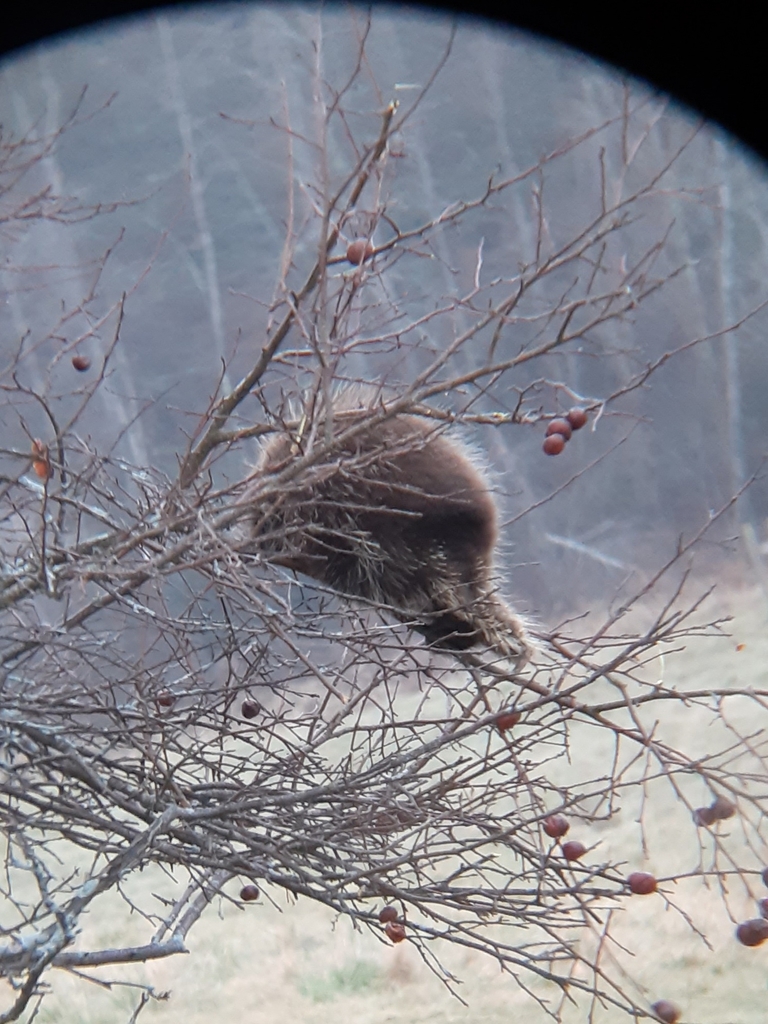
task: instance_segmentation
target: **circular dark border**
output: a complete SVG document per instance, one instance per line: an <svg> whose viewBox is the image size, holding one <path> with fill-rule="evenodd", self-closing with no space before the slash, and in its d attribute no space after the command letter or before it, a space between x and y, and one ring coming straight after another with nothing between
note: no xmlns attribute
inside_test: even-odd
<svg viewBox="0 0 768 1024"><path fill-rule="evenodd" d="M450 2L423 6L486 17L550 37L644 79L731 131L764 157L768 158L768 91L763 70L766 49L753 14L749 15L745 4L731 4L726 15L717 9L717 16L704 20L701 5L610 5L529 3L504 5L506 12L490 2L460 3ZM183 6L175 3L159 5L133 0L66 0L57 4L34 1L15 5L0 23L0 52L7 52L56 34L106 19L163 6Z"/></svg>

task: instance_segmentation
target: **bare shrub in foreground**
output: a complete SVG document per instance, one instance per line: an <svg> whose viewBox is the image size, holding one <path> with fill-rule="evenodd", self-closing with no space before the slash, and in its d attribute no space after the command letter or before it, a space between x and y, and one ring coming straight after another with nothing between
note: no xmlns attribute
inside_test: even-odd
<svg viewBox="0 0 768 1024"><path fill-rule="evenodd" d="M99 314L105 354L82 384L62 386L56 367L78 344L59 323L46 337L20 339L0 383L16 418L16 444L5 447L2 486L2 824L6 839L0 967L14 988L0 1021L15 1020L39 1002L48 969L76 970L174 955L215 894L292 892L319 901L381 936L412 942L441 978L441 942L486 951L558 1020L566 997L577 996L645 1018L659 993L643 993L628 978L622 950L610 944L612 910L637 893L672 904L673 874L655 879L609 861L586 843L589 822L610 819L622 801L644 793L644 815L653 817L655 792L670 786L709 859L697 872L728 890L738 877L748 887L763 855L765 739L760 736L766 692L669 688L658 656L722 625L708 619L688 578L689 557L701 539L728 517L738 494L674 547L597 622L531 629L535 647L523 668L481 644L451 652L430 646L399 611L358 591L354 601L288 570L302 520L279 514L294 498L323 500L335 481L359 479L393 454L349 443L356 433L392 440L391 426L409 415L433 438L460 436L461 428L540 433L575 406L587 415L586 439L615 411L634 421L622 403L677 355L709 340L693 336L643 361L601 349L598 339L642 315L643 303L679 273L665 261L667 229L628 260L639 208L667 201L665 178L691 139L637 170L633 161L657 123L650 102L628 93L615 117L563 145L521 174L489 177L485 189L402 231L391 205L399 184L393 148L404 141L430 83L409 108L387 103L374 130L351 130L344 96L365 65L365 31L354 75L345 88L323 82L316 92L321 170L309 196L316 257L303 267L291 224L265 338L256 341L250 369L231 390L209 382L213 396L172 478L80 432L78 425L108 379L130 297ZM388 282L401 263L439 259L445 233L521 195L530 197L535 244L505 273L486 274L482 243L471 253L456 291L415 312ZM76 936L84 912L149 862L169 868L167 902L138 908L147 921L147 944L119 949L80 950ZM586 150L602 183L593 209L567 237L548 220L544 189L549 173ZM407 352L406 373L393 373L353 424L334 414L334 396L347 385L371 384L377 357ZM587 395L556 373L560 354L591 346L608 365L605 391ZM671 709L683 704L711 724L706 751L681 749L663 727ZM74 209L44 192L10 203L23 180L11 174L4 200L21 231L26 209L61 221ZM249 470L249 439L277 435L292 440L269 465ZM752 703L756 730L745 736L726 714L734 702ZM42 382L27 373L30 357L58 344ZM0 172L25 157L30 141L6 142ZM583 771L579 748L605 749L602 772ZM45 415L44 437L25 428L31 406ZM737 817L741 839L734 844L718 823ZM573 477L595 473L606 455L602 451ZM252 535L251 522L269 524L269 544ZM538 502L520 511L535 533ZM287 150L304 143L283 125ZM405 439L416 451L426 434ZM568 500L566 484L550 500ZM357 536L375 554L374 537Z"/></svg>

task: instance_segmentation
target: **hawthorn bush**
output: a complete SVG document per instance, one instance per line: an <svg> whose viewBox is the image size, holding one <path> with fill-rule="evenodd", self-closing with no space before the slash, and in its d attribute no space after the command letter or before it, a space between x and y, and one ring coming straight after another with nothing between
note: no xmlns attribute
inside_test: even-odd
<svg viewBox="0 0 768 1024"><path fill-rule="evenodd" d="M376 18L349 15L343 61L313 20L302 42L306 90L251 118L223 109L232 136L267 138L285 173L281 244L272 257L273 291L251 295L259 314L242 337L228 337L211 298L211 360L205 365L157 332L149 376L175 381L172 400L142 388L124 338L162 257L121 278L112 268L123 234L107 232L149 203L148 193L94 202L61 195L51 161L70 133L113 109L81 100L56 129L3 135L0 163L4 239L57 240L86 222L108 225L77 271L90 285L72 302L69 264L58 259L15 266L17 287L61 296L57 312L26 323L14 289L3 342L2 574L2 826L6 841L0 966L9 984L2 1022L35 1013L50 969L77 971L174 955L214 897L250 902L286 892L319 901L384 940L411 942L441 978L440 949L448 943L487 952L557 1019L571 996L634 1018L678 1019L667 995L634 987L618 946L607 956L616 909L642 897L675 909L675 883L692 874L729 896L741 884L751 892L765 857L765 692L731 685L677 689L664 683L663 655L724 627L707 613L708 575L727 562L738 501L754 478L723 456L719 504L679 532L683 501L665 526L632 513L633 501L659 501L676 482L653 466L646 397L658 386L683 453L691 406L672 410L676 367L709 366L724 339L760 314L762 299L745 302L714 327L680 316L674 345L656 326L696 273L680 242L693 208L707 225L719 185L686 184L691 147L701 146L701 129L640 88L614 84L610 111L521 168L489 155L483 182L447 203L411 202L426 136L445 112L436 99L471 30L446 30L418 85L397 86L381 61ZM534 655L522 668L482 647L452 653L432 646L386 607L345 597L280 565L280 536L261 547L250 526L340 473L351 480L371 453L348 457L331 411L338 391L361 383L369 389L365 431L408 413L423 417L433 431L483 450L505 533L497 558L499 585L515 607L546 609L529 626ZM668 826L697 838L700 863L648 873L644 829L665 786L673 792L680 815ZM146 944L106 949L80 948L80 921L112 890L146 920ZM605 859L591 825L611 822L621 806L638 807L637 859L630 865ZM136 908L123 883L149 863L166 869L167 890ZM275 473L256 470L259 438L287 432L294 452ZM212 250L194 165L186 179L208 269ZM701 723L702 744L689 750L675 739L675 715L683 707ZM583 537L597 506L621 549ZM561 559L579 550L591 566L577 594ZM161 17L157 30L167 68L176 69L172 25ZM686 454L670 474L686 489ZM598 572L620 570L610 587Z"/></svg>

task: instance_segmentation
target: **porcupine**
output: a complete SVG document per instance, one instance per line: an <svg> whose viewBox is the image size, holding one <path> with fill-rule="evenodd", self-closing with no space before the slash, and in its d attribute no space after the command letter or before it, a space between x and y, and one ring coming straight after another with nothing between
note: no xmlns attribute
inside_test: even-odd
<svg viewBox="0 0 768 1024"><path fill-rule="evenodd" d="M524 624L497 593L494 584L494 553L498 538L498 512L486 476L463 444L450 438L432 418L399 413L339 443L311 473L314 482L303 485L290 483L271 509L254 509L253 524L261 549L271 560L314 579L342 594L387 606L396 617L424 635L437 648L462 651L481 643L522 665L530 651ZM370 395L357 388L334 396L333 432L336 437L375 414ZM266 474L282 471L303 454L300 440L288 431L278 431L263 443L257 469ZM324 438L323 423L316 436Z"/></svg>

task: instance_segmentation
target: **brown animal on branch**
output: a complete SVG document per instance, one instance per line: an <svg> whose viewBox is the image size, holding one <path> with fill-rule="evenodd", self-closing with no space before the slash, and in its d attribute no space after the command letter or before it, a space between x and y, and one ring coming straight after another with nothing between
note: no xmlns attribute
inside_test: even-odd
<svg viewBox="0 0 768 1024"><path fill-rule="evenodd" d="M255 507L252 524L262 550L273 561L320 581L340 593L383 605L439 648L462 651L481 643L522 664L528 658L529 646L523 622L496 593L493 578L493 556L498 537L497 509L486 478L468 451L431 419L400 413L374 427L343 436L372 416L359 390L336 395L332 433L337 442L323 459L287 484L284 492L269 508ZM263 445L258 467L265 474L280 473L305 454L302 438L286 431L274 434ZM315 444L323 444L325 422L318 429Z"/></svg>

